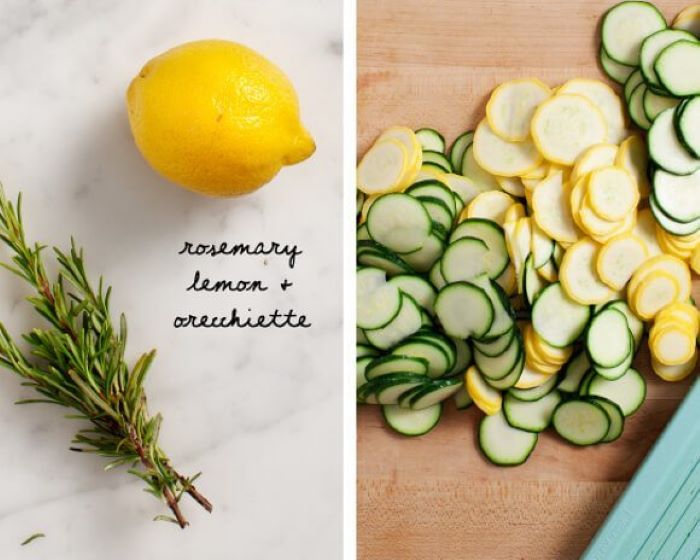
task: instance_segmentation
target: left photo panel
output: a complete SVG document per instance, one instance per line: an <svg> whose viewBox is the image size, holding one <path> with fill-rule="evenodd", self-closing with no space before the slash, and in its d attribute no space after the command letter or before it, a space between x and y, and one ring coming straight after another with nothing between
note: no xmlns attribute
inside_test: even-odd
<svg viewBox="0 0 700 560"><path fill-rule="evenodd" d="M63 560L120 560L124 558L333 560L342 558L342 146L343 8L341 0L135 1L105 2L43 0L38 2L3 1L0 13L0 264L0 418L3 428L0 449L4 489L0 512L0 557Z"/></svg>

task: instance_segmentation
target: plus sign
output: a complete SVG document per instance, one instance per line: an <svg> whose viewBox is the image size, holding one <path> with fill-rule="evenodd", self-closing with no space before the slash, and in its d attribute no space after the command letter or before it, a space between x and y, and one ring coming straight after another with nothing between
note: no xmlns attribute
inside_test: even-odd
<svg viewBox="0 0 700 560"><path fill-rule="evenodd" d="M283 291L286 291L287 289L293 285L294 284L290 282L286 279L283 279L285 280L281 283L281 287Z"/></svg>

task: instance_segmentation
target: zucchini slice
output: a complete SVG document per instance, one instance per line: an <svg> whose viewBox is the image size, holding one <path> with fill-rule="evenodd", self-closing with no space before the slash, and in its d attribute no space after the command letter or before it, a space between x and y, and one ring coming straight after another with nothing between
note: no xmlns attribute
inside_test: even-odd
<svg viewBox="0 0 700 560"><path fill-rule="evenodd" d="M605 50L611 58L619 63L637 67L640 62L640 51L643 40L654 33L667 27L665 19L656 7L647 2L634 0L621 2L608 10L604 16L601 29L602 43Z"/></svg>
<svg viewBox="0 0 700 560"><path fill-rule="evenodd" d="M689 175L700 170L700 159L689 154L678 138L674 124L675 109L668 109L659 114L649 130L648 142L650 158L663 170L673 175ZM700 200L700 188L699 193L696 200ZM696 205L695 209L700 207ZM700 57L700 49L698 52Z"/></svg>
<svg viewBox="0 0 700 560"><path fill-rule="evenodd" d="M513 328L501 335L492 339L484 340L478 340L476 339L473 341L474 349L479 351L482 355L490 357L498 356L508 349L515 334L515 328Z"/></svg>
<svg viewBox="0 0 700 560"><path fill-rule="evenodd" d="M479 194L483 192L473 180L465 176L453 174L445 174L444 177L445 181L448 186L461 200L463 205L467 205Z"/></svg>
<svg viewBox="0 0 700 560"><path fill-rule="evenodd" d="M445 141L443 136L437 131L431 128L416 129L415 134L421 146L423 151L433 151L443 153L445 152Z"/></svg>
<svg viewBox="0 0 700 560"><path fill-rule="evenodd" d="M639 349L644 333L644 324L632 311L625 300L616 300L606 304L605 308L611 308L616 309L625 315L629 328L634 340L635 351Z"/></svg>
<svg viewBox="0 0 700 560"><path fill-rule="evenodd" d="M631 337L626 317L619 311L613 308L607 308L598 313L591 322L586 335L586 347L589 355L595 364L604 368L612 368L621 364L627 357L629 353L629 341Z"/></svg>
<svg viewBox="0 0 700 560"><path fill-rule="evenodd" d="M608 77L620 85L624 85L630 74L635 71L635 67L621 64L613 60L607 53L602 45L601 45L599 53L599 59L602 69Z"/></svg>
<svg viewBox="0 0 700 560"><path fill-rule="evenodd" d="M393 193L378 198L370 208L367 219L368 231L373 240L398 253L408 253L419 250L424 245L432 230L432 221L427 211L420 201L410 195L398 193Z"/></svg>
<svg viewBox="0 0 700 560"><path fill-rule="evenodd" d="M436 291L430 283L422 277L414 275L403 274L395 276L388 281L388 283L395 286L401 291L412 297L420 306L431 314L433 313L433 307L435 298L437 294Z"/></svg>
<svg viewBox="0 0 700 560"><path fill-rule="evenodd" d="M652 193L649 198L649 204L653 216L661 227L666 231L674 235L683 236L693 235L700 230L700 218L691 222L685 223L677 221L669 217L659 206ZM663 252L659 248L659 253Z"/></svg>
<svg viewBox="0 0 700 560"><path fill-rule="evenodd" d="M441 168L444 172L449 173L453 172L452 166L448 158L441 152L429 150L423 150L422 157L422 164L429 164L436 165Z"/></svg>
<svg viewBox="0 0 700 560"><path fill-rule="evenodd" d="M646 115L644 107L644 101L645 95L648 89L645 83L639 83L631 93L628 102L628 109L629 115L633 123L643 130L649 130L652 124Z"/></svg>
<svg viewBox="0 0 700 560"><path fill-rule="evenodd" d="M644 79L640 69L638 67L630 74L624 85L623 92L626 101L629 104L631 96L635 88L639 85L644 83Z"/></svg>
<svg viewBox="0 0 700 560"><path fill-rule="evenodd" d="M552 346L562 348L570 345L579 338L585 329L590 318L590 307L575 302L565 293L558 281L544 288L533 307L532 314L532 324L537 334Z"/></svg>
<svg viewBox="0 0 700 560"><path fill-rule="evenodd" d="M590 396L596 396L606 398L617 404L620 408L625 416L629 416L639 409L646 397L646 382L636 369L630 368L624 375L615 380L608 380L598 375L594 376L587 391Z"/></svg>
<svg viewBox="0 0 700 560"><path fill-rule="evenodd" d="M457 282L448 285L441 289L435 301L435 312L445 332L452 337L465 339L472 336L479 338L486 334L491 327L494 317L493 305L484 290L472 284L465 282Z"/></svg>
<svg viewBox="0 0 700 560"><path fill-rule="evenodd" d="M462 160L462 175L472 180L480 191L497 190L500 188L494 176L483 169L477 162L474 156L474 146L472 142L466 149Z"/></svg>
<svg viewBox="0 0 700 560"><path fill-rule="evenodd" d="M382 245L371 240L366 240L357 242L357 261L360 266L382 269L389 276L393 276L398 274L415 273L409 265L399 256Z"/></svg>
<svg viewBox="0 0 700 560"><path fill-rule="evenodd" d="M410 373L418 375L427 375L428 371L428 361L424 358L413 357L397 355L388 355L375 358L368 363L364 373L367 380L394 373Z"/></svg>
<svg viewBox="0 0 700 560"><path fill-rule="evenodd" d="M677 98L660 95L648 88L643 95L643 109L646 116L649 121L653 122L661 112L667 109L675 109L679 104L681 100Z"/></svg>
<svg viewBox="0 0 700 560"><path fill-rule="evenodd" d="M460 410L465 410L470 407L473 401L466 389L463 384L455 394L453 398L457 409Z"/></svg>
<svg viewBox="0 0 700 560"><path fill-rule="evenodd" d="M520 389L513 387L508 390L509 394L517 400L529 402L538 400L542 398L553 390L557 384L558 378L556 375L551 375L542 385L526 389Z"/></svg>
<svg viewBox="0 0 700 560"><path fill-rule="evenodd" d="M401 307L401 294L397 288L386 283L386 273L378 268L368 267L359 269L357 273L357 327L364 329L374 329L386 326L399 314Z"/></svg>
<svg viewBox="0 0 700 560"><path fill-rule="evenodd" d="M517 332L506 350L499 355L494 357L490 357L483 354L477 349L474 350L474 361L479 370L487 380L500 380L507 376L515 366L523 352L522 341Z"/></svg>
<svg viewBox="0 0 700 560"><path fill-rule="evenodd" d="M624 429L625 418L619 406L615 403L607 399L600 397L589 397L588 399L604 409L610 420L610 426L605 436L600 442L609 443L619 438Z"/></svg>
<svg viewBox="0 0 700 560"><path fill-rule="evenodd" d="M655 60L654 69L663 87L676 97L683 97L700 95L700 41L681 40L674 43L664 49Z"/></svg>
<svg viewBox="0 0 700 560"><path fill-rule="evenodd" d="M453 143L449 151L448 155L452 168L456 173L461 174L462 172L462 162L464 154L467 148L472 142L474 133L470 130L458 136Z"/></svg>
<svg viewBox="0 0 700 560"><path fill-rule="evenodd" d="M420 410L432 407L452 396L463 386L463 379L459 378L451 378L449 379L435 380L422 386L414 391L409 400L409 407L414 410Z"/></svg>
<svg viewBox="0 0 700 560"><path fill-rule="evenodd" d="M427 363L426 374L432 378L436 378L445 374L450 369L450 358L444 348L439 344L434 341L411 337L401 342L392 351L393 358L411 358L423 361ZM420 372L412 372L417 374Z"/></svg>
<svg viewBox="0 0 700 560"><path fill-rule="evenodd" d="M563 396L555 389L536 401L523 401L516 398L510 393L506 394L503 404L503 413L509 425L516 428L530 432L534 432L538 433L543 431L550 425L554 411L561 401Z"/></svg>
<svg viewBox="0 0 700 560"><path fill-rule="evenodd" d="M581 350L571 358L564 371L564 375L556 388L561 392L575 394L578 392L583 378L590 370L591 364L586 352Z"/></svg>
<svg viewBox="0 0 700 560"><path fill-rule="evenodd" d="M602 441L606 436L610 428L611 421L605 409L593 400L585 400L573 399L561 403L555 410L552 417L552 423L557 433L568 442L580 446L593 445Z"/></svg>
<svg viewBox="0 0 700 560"><path fill-rule="evenodd" d="M407 409L395 404L382 406L382 413L387 425L395 431L403 435L412 437L424 435L432 430L439 422L442 412L442 404L438 403L431 407L418 410Z"/></svg>
<svg viewBox="0 0 700 560"><path fill-rule="evenodd" d="M673 29L663 29L646 37L642 43L640 51L640 68L647 84L651 84L652 86L663 87L659 81L654 68L654 64L658 56L665 48L674 43L681 40L687 40L696 41L695 37L686 31Z"/></svg>
<svg viewBox="0 0 700 560"><path fill-rule="evenodd" d="M590 146L606 141L608 134L606 121L602 112L587 98L579 94L557 94L539 105L533 117L531 125L531 133L535 144L540 153L549 161L567 166L572 165L582 152Z"/></svg>
<svg viewBox="0 0 700 560"><path fill-rule="evenodd" d="M486 458L494 464L502 466L516 466L524 463L535 448L538 438L538 434L514 428L508 424L503 413L499 412L482 418L479 427L479 447Z"/></svg>
<svg viewBox="0 0 700 560"><path fill-rule="evenodd" d="M409 295L401 294L401 305L398 314L386 325L377 329L367 329L364 331L369 343L378 348L384 350L388 349L407 337L419 330L422 324L421 309Z"/></svg>
<svg viewBox="0 0 700 560"><path fill-rule="evenodd" d="M700 158L700 95L686 101L676 114L677 116L676 127L681 141L691 155Z"/></svg>
<svg viewBox="0 0 700 560"><path fill-rule="evenodd" d="M493 272L486 270L487 262L486 262L489 251L487 245L480 239L468 237L464 237L452 242L443 253L440 263L442 275L447 283L469 281L486 272L490 277Z"/></svg>

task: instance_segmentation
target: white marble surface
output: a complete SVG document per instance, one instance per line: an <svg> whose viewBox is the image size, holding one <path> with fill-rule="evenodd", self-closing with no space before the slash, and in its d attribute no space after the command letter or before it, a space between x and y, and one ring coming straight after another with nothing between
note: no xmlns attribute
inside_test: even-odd
<svg viewBox="0 0 700 560"><path fill-rule="evenodd" d="M31 238L64 245L73 234L85 248L91 273L103 274L114 287L114 308L125 311L130 321L129 355L157 346L159 354L147 385L151 410L164 413L162 446L184 472L204 471L198 486L216 505L211 517L191 502L182 502L192 525L186 530L150 520L165 509L141 490L142 484L123 472L103 473L101 460L66 450L77 424L49 405L13 406L14 400L30 395L10 373L0 372L0 470L3 486L0 508L0 559L103 560L335 559L341 556L341 71L342 9L340 0L1 0L0 5L0 177L9 193L24 192L26 227ZM313 159L283 171L272 183L254 195L237 200L209 200L178 189L155 175L141 159L130 139L123 96L130 79L148 58L183 41L215 37L241 41L271 58L288 74L298 89L304 121L319 145ZM234 305L245 308L249 300L240 295L188 294L184 291L196 267L215 277L276 279L286 275L295 285L284 297L277 288L253 298L257 309L292 306L308 314L314 326L308 330L174 330L173 317L182 312L226 312ZM176 255L185 240L202 242L272 240L298 243L304 252L290 274L281 259L239 258L185 259ZM22 298L28 292L20 282L0 270L0 317L15 334L39 321ZM48 536L22 548L19 542L39 530Z"/></svg>

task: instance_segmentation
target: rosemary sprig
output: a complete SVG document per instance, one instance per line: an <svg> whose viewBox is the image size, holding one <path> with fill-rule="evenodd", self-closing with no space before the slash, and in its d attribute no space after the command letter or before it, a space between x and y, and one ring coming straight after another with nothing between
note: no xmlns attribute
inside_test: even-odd
<svg viewBox="0 0 700 560"><path fill-rule="evenodd" d="M9 202L0 184L0 239L12 252L11 263L0 264L32 285L34 293L28 300L49 325L22 335L30 349L27 355L21 350L0 322L0 364L21 377L24 385L34 388L40 396L17 403L52 403L78 411L66 417L88 421L91 427L79 430L73 441L72 451L94 453L110 459L104 470L130 464L128 472L144 481L149 492L167 504L173 516L156 516L176 523L184 529L188 524L179 507L183 494L188 494L208 511L213 511L210 502L198 492L193 483L198 476L184 477L176 471L158 444L162 415L149 415L143 384L155 356L155 350L143 354L130 369L124 357L127 337L126 318L121 314L118 327L112 324L109 306L111 288L105 287L101 278L96 290L91 284L85 271L83 253L72 239L70 253L53 248L58 265L57 277L53 283L49 281L42 257L45 246L28 244L25 238L21 215L21 194L15 206Z"/></svg>

